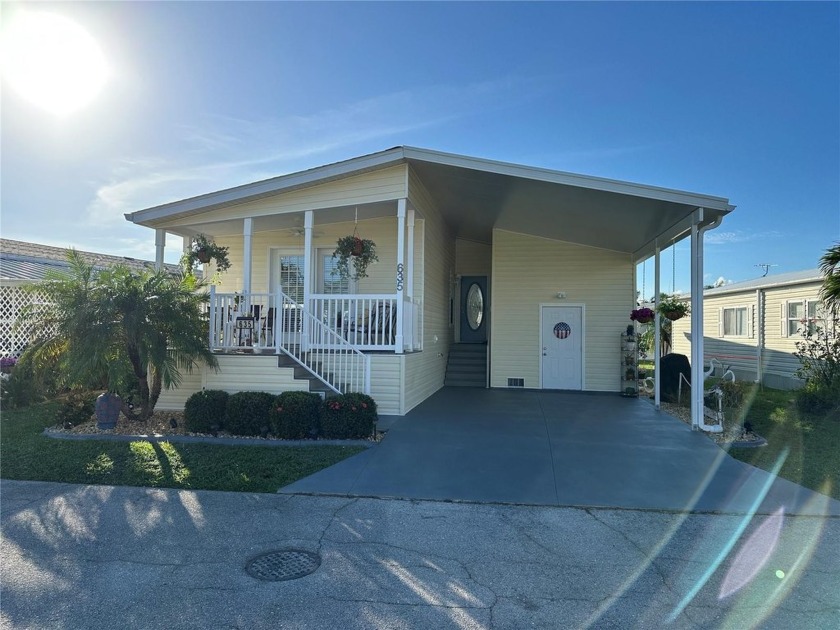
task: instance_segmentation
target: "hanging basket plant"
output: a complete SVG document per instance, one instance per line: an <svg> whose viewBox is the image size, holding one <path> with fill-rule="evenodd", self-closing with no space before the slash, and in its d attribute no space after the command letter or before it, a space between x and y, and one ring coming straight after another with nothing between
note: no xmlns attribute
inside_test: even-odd
<svg viewBox="0 0 840 630"><path fill-rule="evenodd" d="M635 309L631 312L630 317L631 321L636 321L642 324L646 324L652 322L655 316L654 310L646 307L641 307L643 308Z"/></svg>
<svg viewBox="0 0 840 630"><path fill-rule="evenodd" d="M678 299L676 295L672 295L662 294L658 303L657 310L670 321L675 321L689 314L690 310L687 300Z"/></svg>
<svg viewBox="0 0 840 630"><path fill-rule="evenodd" d="M367 268L370 264L379 260L376 254L376 245L372 240L362 239L355 233L338 239L336 248L332 255L333 259L337 259L336 269L341 279L355 279L367 277Z"/></svg>
<svg viewBox="0 0 840 630"><path fill-rule="evenodd" d="M218 245L203 234L199 234L193 238L190 248L182 257L181 264L187 274L191 274L198 263L206 264L214 260L217 272L223 272L230 268L231 264L228 257L228 247Z"/></svg>

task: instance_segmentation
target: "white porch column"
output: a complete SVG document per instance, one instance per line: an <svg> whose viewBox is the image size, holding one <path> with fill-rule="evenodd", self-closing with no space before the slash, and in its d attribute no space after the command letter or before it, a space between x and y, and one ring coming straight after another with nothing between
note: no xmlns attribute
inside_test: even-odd
<svg viewBox="0 0 840 630"><path fill-rule="evenodd" d="M407 206L407 201L404 197L398 200L397 209L397 249L396 286L397 312L395 341L396 349L396 353L403 353L404 349L403 347L404 333L403 329L404 307L403 301L405 290L405 230Z"/></svg>
<svg viewBox="0 0 840 630"><path fill-rule="evenodd" d="M691 229L691 385L691 411L692 429L698 430L703 420L704 360L703 315L703 240L700 225L703 220L704 212L703 208L699 208L694 212Z"/></svg>
<svg viewBox="0 0 840 630"><path fill-rule="evenodd" d="M163 271L166 234L166 230L162 229L155 229L155 246L156 250L155 265L155 271Z"/></svg>
<svg viewBox="0 0 840 630"><path fill-rule="evenodd" d="M409 349L414 350L417 345L418 331L414 329L416 318L415 310L417 307L413 300L414 296L414 257L415 235L415 211L412 207L407 210L407 219L408 235L405 278L405 286L407 297L411 301L409 329L408 337L409 341ZM404 330L403 332L404 339L406 335Z"/></svg>
<svg viewBox="0 0 840 630"><path fill-rule="evenodd" d="M314 211L305 211L304 218L304 272L303 311L302 315L303 319L301 334L301 351L308 351L310 340L310 327L307 315L311 310L310 297L313 292L312 288L312 284L314 276L314 262L312 242L312 238L314 223Z"/></svg>
<svg viewBox="0 0 840 630"><path fill-rule="evenodd" d="M242 281L243 294L250 295L251 291L252 247L252 236L253 222L252 218L245 218L243 228L243 283ZM245 299L247 303L248 298Z"/></svg>
<svg viewBox="0 0 840 630"><path fill-rule="evenodd" d="M654 284L655 296L654 300L655 312L654 327L655 325L654 348L654 394L655 408L659 410L661 401L660 396L661 392L660 379L661 329L661 315L658 309L660 297L660 246L659 248L658 238L655 242L655 275Z"/></svg>

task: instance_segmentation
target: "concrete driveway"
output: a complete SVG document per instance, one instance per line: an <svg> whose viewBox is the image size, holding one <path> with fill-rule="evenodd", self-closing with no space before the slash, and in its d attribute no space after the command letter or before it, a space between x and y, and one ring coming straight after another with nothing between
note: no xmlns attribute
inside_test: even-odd
<svg viewBox="0 0 840 630"><path fill-rule="evenodd" d="M840 503L731 458L710 439L667 414L656 411L648 401L608 394L444 388L392 425L385 439L376 447L281 489L281 493L444 500L537 505L603 507L771 514L781 507L786 513L809 515L840 515Z"/></svg>

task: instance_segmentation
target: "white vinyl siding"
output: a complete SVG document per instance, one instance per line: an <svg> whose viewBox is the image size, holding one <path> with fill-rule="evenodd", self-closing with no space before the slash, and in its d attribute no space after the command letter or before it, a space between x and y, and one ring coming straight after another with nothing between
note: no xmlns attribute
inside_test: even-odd
<svg viewBox="0 0 840 630"><path fill-rule="evenodd" d="M721 294L706 294L704 298L704 352L706 366L712 357L731 367L739 379L754 380L758 373L758 353L759 327L763 327L764 345L761 354L763 382L768 386L789 388L799 384L794 375L800 364L796 356L796 342L802 338L797 331L803 326L799 319L819 319L821 312L817 297L820 285L819 281L805 281L794 285L765 287L763 319L759 319L755 289ZM750 305L750 317L751 333L749 337L727 338L721 336L722 328L721 315L724 309L741 307ZM674 352L690 356L689 336L691 316L673 323Z"/></svg>
<svg viewBox="0 0 840 630"><path fill-rule="evenodd" d="M525 388L539 388L541 356L540 341L540 305L585 304L586 322L583 389L593 391L617 391L619 387L617 364L619 335L630 322L629 316L634 304L633 265L630 255L496 229L493 233L493 263L491 289L491 387L507 387L509 378L524 378ZM559 291L566 293L566 300L556 298Z"/></svg>

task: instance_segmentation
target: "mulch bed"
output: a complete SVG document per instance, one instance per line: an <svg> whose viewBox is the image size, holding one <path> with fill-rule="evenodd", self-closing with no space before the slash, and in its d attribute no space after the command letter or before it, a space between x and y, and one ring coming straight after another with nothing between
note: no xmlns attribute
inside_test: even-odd
<svg viewBox="0 0 840 630"><path fill-rule="evenodd" d="M724 430L720 433L714 433L704 432L707 436L718 444L725 447L748 447L761 446L766 444L766 440L761 436L751 431L746 431L740 423L724 421ZM690 426L691 424L691 412L689 408L684 406L663 402L660 404L661 410L679 419Z"/></svg>

